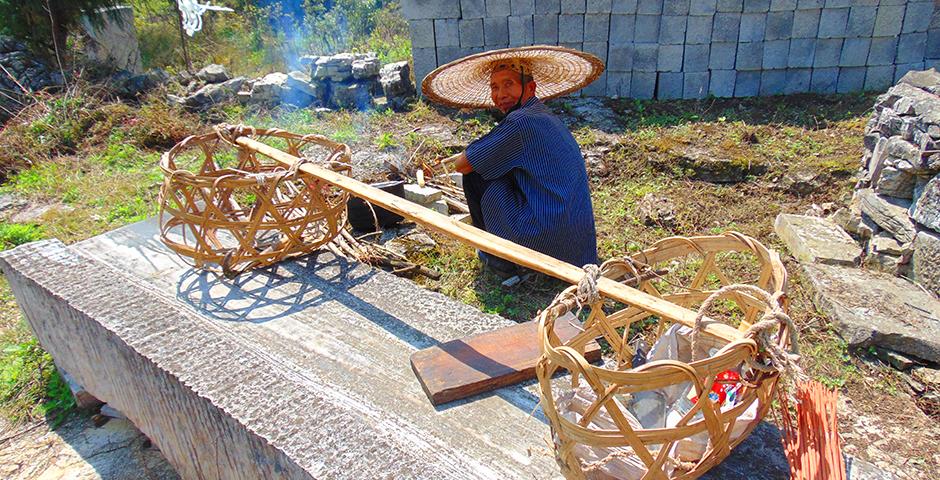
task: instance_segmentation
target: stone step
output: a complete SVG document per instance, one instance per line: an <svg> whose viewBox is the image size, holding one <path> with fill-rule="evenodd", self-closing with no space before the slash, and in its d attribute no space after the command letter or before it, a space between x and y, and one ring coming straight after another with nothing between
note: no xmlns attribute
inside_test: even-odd
<svg viewBox="0 0 940 480"><path fill-rule="evenodd" d="M843 229L828 219L817 217L789 214L779 214L774 223L775 231L785 244L790 252L801 262L833 264L838 264L851 266L856 264L861 254L861 248Z"/></svg>

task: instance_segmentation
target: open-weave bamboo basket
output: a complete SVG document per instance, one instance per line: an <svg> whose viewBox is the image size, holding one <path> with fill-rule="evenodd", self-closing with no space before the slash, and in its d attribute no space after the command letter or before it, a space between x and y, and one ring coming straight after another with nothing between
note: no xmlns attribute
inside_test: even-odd
<svg viewBox="0 0 940 480"><path fill-rule="evenodd" d="M604 313L604 298L586 301L576 285L565 290L540 314L539 335L542 354L537 370L543 409L552 427L556 458L566 479L601 478L694 479L727 457L733 447L743 440L768 412L780 372L763 368L766 352L758 336L790 352L795 337L791 323L772 324L775 332L752 332L731 343L698 332L692 348L701 353L696 361L658 360L632 368L633 350L628 343L631 324L636 326L633 332L644 332L651 342L661 337L673 322L668 318L659 318L631 305L612 313ZM723 285L731 284L744 263L750 263L747 281L771 295L763 295L756 289L725 288L702 309L721 310L713 321L740 320L739 330L745 331L766 312L783 312L787 305L783 294L787 275L778 255L753 239L735 232L717 236L667 238L634 255L606 262L600 267L600 274L688 308L697 308ZM718 373L737 368L741 375L739 399L735 407L724 410L711 401L698 401L677 423L659 428L644 428L625 405L646 391L691 388L699 399L707 395ZM586 343L601 337L609 344L613 357L603 367L590 364L583 357ZM576 321L569 313L578 312L583 332L563 345L553 332L555 321ZM551 378L560 367L571 372L571 382ZM731 273L724 271L726 263L735 267ZM689 446L700 445L699 451Z"/></svg>
<svg viewBox="0 0 940 480"><path fill-rule="evenodd" d="M288 258L309 253L333 239L345 225L347 193L325 182L298 171L299 162L288 170L275 161L234 143L234 137L245 135L274 144L306 162L315 160L337 172L349 173L350 147L318 135L300 135L281 130L222 126L212 133L188 137L162 156L161 165L165 178L160 193L160 230L162 242L181 256L191 258L197 268L220 271L230 277L250 269L269 265Z"/></svg>

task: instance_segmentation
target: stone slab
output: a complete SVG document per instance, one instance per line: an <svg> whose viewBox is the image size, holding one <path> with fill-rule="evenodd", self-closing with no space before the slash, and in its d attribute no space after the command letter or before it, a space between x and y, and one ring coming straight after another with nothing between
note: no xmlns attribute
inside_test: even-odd
<svg viewBox="0 0 940 480"><path fill-rule="evenodd" d="M802 268L814 291L813 301L817 308L828 316L841 336L852 348L863 348L872 345L878 346L934 362L940 361L940 302L936 298L904 280L890 275L839 266L819 264L803 264Z"/></svg>
<svg viewBox="0 0 940 480"><path fill-rule="evenodd" d="M801 262L851 266L856 264L861 253L861 249L843 229L828 219L801 215L785 214L779 214L776 218L774 226L777 234L783 241L791 253Z"/></svg>
<svg viewBox="0 0 940 480"><path fill-rule="evenodd" d="M879 227L890 232L900 241L904 243L911 242L916 232L914 224L907 215L910 207L910 201L878 195L870 189L861 189L856 192L863 213L872 219Z"/></svg>
<svg viewBox="0 0 940 480"><path fill-rule="evenodd" d="M913 243L913 252L912 261L915 280L920 284L929 290L935 295L940 296L940 234L925 230L917 233Z"/></svg>
<svg viewBox="0 0 940 480"><path fill-rule="evenodd" d="M940 232L940 175L933 177L926 185L913 210L911 217L919 223L931 229L935 232Z"/></svg>

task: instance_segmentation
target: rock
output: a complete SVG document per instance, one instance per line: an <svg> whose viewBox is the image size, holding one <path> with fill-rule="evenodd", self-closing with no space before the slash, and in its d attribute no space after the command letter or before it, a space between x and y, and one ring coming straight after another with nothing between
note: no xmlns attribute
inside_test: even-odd
<svg viewBox="0 0 940 480"><path fill-rule="evenodd" d="M855 209L848 207L842 207L835 211L829 218L834 223L844 229L847 233L858 234L861 221L861 214L856 205L855 204Z"/></svg>
<svg viewBox="0 0 940 480"><path fill-rule="evenodd" d="M880 194L902 199L911 200L913 196L915 181L914 176L893 166L886 165L881 171L875 190Z"/></svg>
<svg viewBox="0 0 940 480"><path fill-rule="evenodd" d="M857 233L861 239L869 239L873 237L878 233L881 232L881 228L867 214L863 213L861 215L861 221Z"/></svg>
<svg viewBox="0 0 940 480"><path fill-rule="evenodd" d="M405 184L405 199L422 205L432 203L442 198L443 192L439 189L428 186L422 187L416 184L409 184Z"/></svg>
<svg viewBox="0 0 940 480"><path fill-rule="evenodd" d="M108 404L103 404L100 410L100 414L110 418L124 419L128 418L125 415L115 408Z"/></svg>
<svg viewBox="0 0 940 480"><path fill-rule="evenodd" d="M57 366L57 369L61 376L68 386L72 394L78 408L84 410L88 410L95 408L104 403L82 387L68 372Z"/></svg>
<svg viewBox="0 0 940 480"><path fill-rule="evenodd" d="M923 90L934 89L940 86L940 74L935 69L931 68L931 69L922 71L912 70L905 74L899 81L900 84L906 84Z"/></svg>
<svg viewBox="0 0 940 480"><path fill-rule="evenodd" d="M787 171L776 184L778 188L789 193L800 196L804 196L818 191L829 184L829 176L823 173L819 173L814 170Z"/></svg>
<svg viewBox="0 0 940 480"><path fill-rule="evenodd" d="M900 257L892 255L880 253L873 251L867 251L862 264L869 270L895 275L898 270Z"/></svg>
<svg viewBox="0 0 940 480"><path fill-rule="evenodd" d="M881 228L891 233L900 241L906 243L912 241L915 233L914 225L908 216L907 210L910 206L910 202L895 198L881 196L869 189L862 189L857 192L862 212L867 215Z"/></svg>
<svg viewBox="0 0 940 480"><path fill-rule="evenodd" d="M335 82L346 81L352 77L352 64L355 58L351 53L342 53L333 56L321 57L316 60L312 77L319 80L328 79Z"/></svg>
<svg viewBox="0 0 940 480"><path fill-rule="evenodd" d="M199 111L205 110L216 104L231 102L235 100L238 93L242 87L245 81L245 77L238 77L221 83L211 83L206 85L198 90L192 95L184 99L184 104L191 109Z"/></svg>
<svg viewBox="0 0 940 480"><path fill-rule="evenodd" d="M839 265L856 265L861 253L860 247L838 226L826 219L801 215L779 214L775 221L775 231L787 246L790 252L801 262L834 264Z"/></svg>
<svg viewBox="0 0 940 480"><path fill-rule="evenodd" d="M90 60L101 63L118 70L125 70L136 74L141 72L143 67L135 25L133 9L129 6L116 6L96 10L92 13L83 15L79 21L86 39L86 54ZM88 15L98 17L93 19Z"/></svg>
<svg viewBox="0 0 940 480"><path fill-rule="evenodd" d="M894 351L876 347L875 350L875 355L881 360L890 365L897 370L901 371L905 371L911 368L915 363L915 361L904 355Z"/></svg>
<svg viewBox="0 0 940 480"><path fill-rule="evenodd" d="M425 207L438 213L444 215L449 215L449 207L446 201L442 200L438 200L428 204L424 205Z"/></svg>
<svg viewBox="0 0 940 480"><path fill-rule="evenodd" d="M224 66L219 64L209 64L196 73L195 76L200 81L211 84L220 83L230 80L231 78Z"/></svg>
<svg viewBox="0 0 940 480"><path fill-rule="evenodd" d="M354 79L368 79L379 75L381 67L381 63L378 58L372 56L368 56L364 58L353 60L351 67L352 75Z"/></svg>
<svg viewBox="0 0 940 480"><path fill-rule="evenodd" d="M893 136L888 139L886 146L886 152L889 157L906 160L912 164L918 163L920 158L920 151L918 147L907 141L900 136Z"/></svg>
<svg viewBox="0 0 940 480"><path fill-rule="evenodd" d="M434 249L437 244L430 236L425 233L416 231L413 231L404 235L397 237L386 242L383 246L393 252L406 257L413 254L427 252Z"/></svg>
<svg viewBox="0 0 940 480"><path fill-rule="evenodd" d="M674 155L675 165L665 164L660 166L671 171L674 166L678 167L694 179L712 183L737 183L745 181L750 177L764 174L768 170L765 165L723 158L715 158L713 153L695 148L685 148L681 151L671 151Z"/></svg>
<svg viewBox="0 0 940 480"><path fill-rule="evenodd" d="M397 111L403 110L408 101L414 97L415 93L415 89L410 77L410 68L407 61L403 61L386 65L380 69L380 83L389 107Z"/></svg>
<svg viewBox="0 0 940 480"><path fill-rule="evenodd" d="M653 193L648 193L641 198L637 205L637 210L639 218L647 225L654 226L659 226L666 229L670 229L674 227L676 218L675 206L671 200L665 196L657 195Z"/></svg>
<svg viewBox="0 0 940 480"><path fill-rule="evenodd" d="M926 185L911 214L911 218L918 223L936 232L940 232L940 174L932 178Z"/></svg>
<svg viewBox="0 0 940 480"><path fill-rule="evenodd" d="M919 381L928 384L936 386L940 386L940 369L922 366L915 366L912 371L912 376Z"/></svg>
<svg viewBox="0 0 940 480"><path fill-rule="evenodd" d="M286 87L288 75L280 72L274 72L263 77L254 83L251 89L251 94L250 103L269 106L273 106L279 103Z"/></svg>
<svg viewBox="0 0 940 480"><path fill-rule="evenodd" d="M31 203L25 208L13 215L9 220L14 223L33 224L39 224L47 214L51 213L62 212L66 213L74 210L74 207L60 204L51 204Z"/></svg>
<svg viewBox="0 0 940 480"><path fill-rule="evenodd" d="M470 213L458 213L450 215L451 219L457 222L468 224L472 224L472 219Z"/></svg>
<svg viewBox="0 0 940 480"><path fill-rule="evenodd" d="M321 56L316 55L303 55L298 59L298 63L303 67L309 71L312 77L316 62Z"/></svg>
<svg viewBox="0 0 940 480"><path fill-rule="evenodd" d="M332 85L332 102L339 108L348 109L365 110L372 106L372 98L370 90L370 85L366 83L353 82L346 84L341 83Z"/></svg>
<svg viewBox="0 0 940 480"><path fill-rule="evenodd" d="M917 234L913 242L912 264L913 268L914 280L925 287L935 295L940 296L940 234L926 230L921 230Z"/></svg>
<svg viewBox="0 0 940 480"><path fill-rule="evenodd" d="M934 362L940 361L940 301L902 279L884 274L843 267L820 264L803 264L803 269L814 291L814 305L831 319L840 336L854 348L866 347L870 345L878 346Z"/></svg>
<svg viewBox="0 0 940 480"><path fill-rule="evenodd" d="M874 251L885 254L897 256L905 255L911 253L911 244L901 244L889 234L882 232L873 237L870 243Z"/></svg>
<svg viewBox="0 0 940 480"><path fill-rule="evenodd" d="M287 77L286 86L292 89L298 90L311 97L320 98L323 94L322 90L317 83L311 83L311 77L300 71L290 71Z"/></svg>

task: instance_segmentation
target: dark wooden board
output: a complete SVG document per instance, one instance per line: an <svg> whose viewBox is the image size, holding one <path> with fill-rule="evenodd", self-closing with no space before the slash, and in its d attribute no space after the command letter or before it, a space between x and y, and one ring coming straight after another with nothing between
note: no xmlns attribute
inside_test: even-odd
<svg viewBox="0 0 940 480"><path fill-rule="evenodd" d="M497 330L455 340L415 352L411 357L412 368L432 404L438 405L524 381L535 377L535 365L540 355L537 328L537 319L529 322L505 327ZM565 342L579 333L578 329L566 321L558 321L556 325L556 334ZM600 359L600 348L595 341L586 346L586 359L594 363Z"/></svg>

